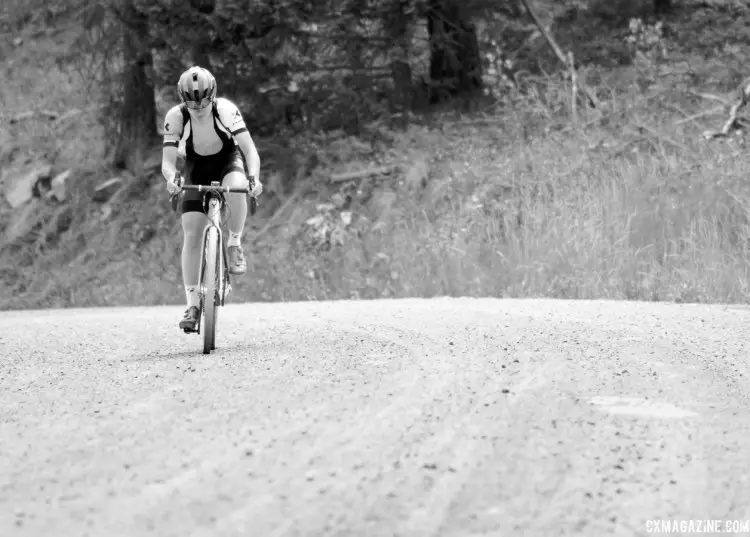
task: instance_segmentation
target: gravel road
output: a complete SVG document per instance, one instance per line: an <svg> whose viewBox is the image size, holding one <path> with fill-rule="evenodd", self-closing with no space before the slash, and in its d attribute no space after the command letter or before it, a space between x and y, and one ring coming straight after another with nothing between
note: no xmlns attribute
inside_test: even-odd
<svg viewBox="0 0 750 537"><path fill-rule="evenodd" d="M216 352L203 356L200 337L176 329L183 307L2 312L0 323L0 536L151 536L207 536L466 537L470 536L649 535L654 521L732 521L737 535L750 535L750 309L742 307L597 301L444 299L227 305L221 312Z"/></svg>

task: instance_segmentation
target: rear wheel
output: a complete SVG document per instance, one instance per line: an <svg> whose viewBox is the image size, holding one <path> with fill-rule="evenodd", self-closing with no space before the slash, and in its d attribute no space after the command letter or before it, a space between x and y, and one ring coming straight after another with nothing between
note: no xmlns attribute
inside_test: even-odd
<svg viewBox="0 0 750 537"><path fill-rule="evenodd" d="M217 316L219 303L217 299L218 285L217 285L220 274L220 257L218 254L218 231L212 227L207 232L205 254L204 287L205 291L203 312L205 321L204 326L204 346L203 353L208 354L215 349L215 337L217 320Z"/></svg>

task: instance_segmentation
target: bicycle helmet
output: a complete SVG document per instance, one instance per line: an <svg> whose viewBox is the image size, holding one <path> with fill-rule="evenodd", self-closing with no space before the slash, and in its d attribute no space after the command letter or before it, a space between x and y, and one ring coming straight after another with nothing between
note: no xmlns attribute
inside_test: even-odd
<svg viewBox="0 0 750 537"><path fill-rule="evenodd" d="M182 102L192 109L202 109L207 107L215 100L217 87L216 81L213 75L207 70L197 66L193 66L184 72L180 77L178 84L178 93Z"/></svg>

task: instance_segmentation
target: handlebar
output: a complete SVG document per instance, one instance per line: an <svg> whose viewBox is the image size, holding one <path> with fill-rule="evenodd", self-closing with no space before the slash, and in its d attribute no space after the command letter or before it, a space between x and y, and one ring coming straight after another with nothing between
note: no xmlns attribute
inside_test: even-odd
<svg viewBox="0 0 750 537"><path fill-rule="evenodd" d="M182 191L212 192L233 193L238 193L249 194L251 189L247 187L233 187L218 185L219 186L205 185L188 185L182 184L184 178L180 175L176 176L177 182L180 186L180 190L169 196L173 210L177 211L177 202L179 195ZM250 206L250 212L253 216L257 209L257 199L251 195ZM254 185L255 180L253 176L248 176L250 185Z"/></svg>
<svg viewBox="0 0 750 537"><path fill-rule="evenodd" d="M250 189L246 187L234 187L222 186L200 185L181 185L181 190L204 192L210 191L214 192L235 193L243 193L247 194L250 193Z"/></svg>

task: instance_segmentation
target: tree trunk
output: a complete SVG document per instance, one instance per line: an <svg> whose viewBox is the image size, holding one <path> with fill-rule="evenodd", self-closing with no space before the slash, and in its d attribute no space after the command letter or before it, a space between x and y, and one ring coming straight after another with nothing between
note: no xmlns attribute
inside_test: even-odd
<svg viewBox="0 0 750 537"><path fill-rule="evenodd" d="M211 71L211 65L208 53L211 48L211 39L208 31L200 31L193 34L192 51L192 59L193 63L210 71ZM209 15L214 12L216 5L216 0L190 0L190 6L202 15Z"/></svg>
<svg viewBox="0 0 750 537"><path fill-rule="evenodd" d="M654 10L656 14L666 14L670 12L672 7L672 3L671 0L654 0Z"/></svg>
<svg viewBox="0 0 750 537"><path fill-rule="evenodd" d="M408 114L413 105L412 76L409 60L410 53L409 38L409 20L405 10L409 0L392 0L386 21L389 32L389 36L395 46L394 51L394 56L391 62L391 74L393 81L394 89L391 99L391 112L396 114L402 127L406 127L408 123Z"/></svg>
<svg viewBox="0 0 750 537"><path fill-rule="evenodd" d="M211 71L212 69L210 59L208 55L208 50L210 50L211 44L205 33L195 37L195 40L192 44L192 59L194 64Z"/></svg>
<svg viewBox="0 0 750 537"><path fill-rule="evenodd" d="M146 37L148 33L148 18L136 9L132 0L125 0L122 13L124 64L123 82L124 96L122 107L119 138L115 152L114 165L120 168L134 170L143 160L145 155L157 138L155 96L153 82L150 77L153 71L153 57Z"/></svg>
<svg viewBox="0 0 750 537"><path fill-rule="evenodd" d="M346 6L346 10L340 21L338 28L354 37L347 46L347 62L351 70L351 76L344 76L343 80L345 85L351 92L351 100L346 104L351 107L342 116L342 126L345 132L355 135L359 135L364 125L362 111L366 108L368 92L371 82L365 71L366 64L364 57L366 44L359 36L361 31L362 19L361 13L367 6L367 0L351 0Z"/></svg>
<svg viewBox="0 0 750 537"><path fill-rule="evenodd" d="M481 72L481 65L476 28L462 12L460 0L429 0L427 13L430 50L430 100L433 104L455 96L473 93L482 87Z"/></svg>

